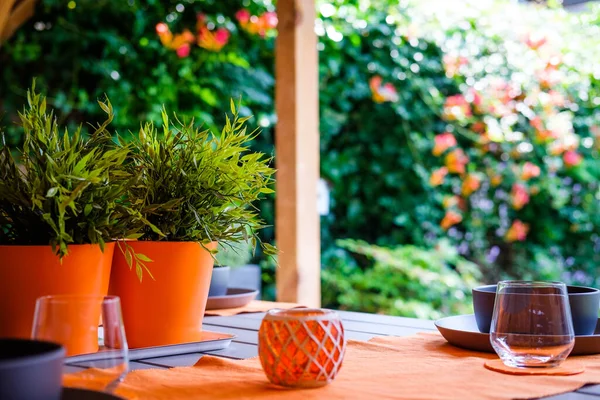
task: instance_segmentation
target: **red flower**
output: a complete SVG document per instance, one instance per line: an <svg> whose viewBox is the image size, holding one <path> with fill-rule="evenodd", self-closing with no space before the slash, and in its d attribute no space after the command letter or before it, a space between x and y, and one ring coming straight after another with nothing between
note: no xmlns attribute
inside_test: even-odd
<svg viewBox="0 0 600 400"><path fill-rule="evenodd" d="M539 176L541 172L540 167L530 162L526 162L523 166L522 174L521 175L521 179L522 179L526 181L532 178L537 177Z"/></svg>
<svg viewBox="0 0 600 400"><path fill-rule="evenodd" d="M573 167L578 165L582 162L583 158L580 154L575 151L571 150L568 151L563 154L563 160L566 166L569 167Z"/></svg>
<svg viewBox="0 0 600 400"><path fill-rule="evenodd" d="M239 23L243 25L249 22L251 15L249 11L245 9L242 9L237 12L236 11L235 17L238 21Z"/></svg>
<svg viewBox="0 0 600 400"><path fill-rule="evenodd" d="M525 240L529 230L529 225L524 223L519 220L515 220L507 232L505 238L508 242L521 241Z"/></svg>
<svg viewBox="0 0 600 400"><path fill-rule="evenodd" d="M462 149L458 148L452 151L446 155L445 160L445 164L448 169L450 173L465 174L465 167L469 160Z"/></svg>
<svg viewBox="0 0 600 400"><path fill-rule="evenodd" d="M463 220L462 215L459 214L453 211L449 210L450 211L447 211L444 217L440 223L440 226L445 230L449 229L450 227L459 223Z"/></svg>
<svg viewBox="0 0 600 400"><path fill-rule="evenodd" d="M436 135L434 141L434 147L432 151L433 155L438 156L444 153L448 149L457 145L457 142L455 138L452 134L448 132L444 132L444 133Z"/></svg>
<svg viewBox="0 0 600 400"><path fill-rule="evenodd" d="M478 176L469 173L462 183L461 192L464 197L467 197L471 195L471 194L479 189L481 184L481 181Z"/></svg>
<svg viewBox="0 0 600 400"><path fill-rule="evenodd" d="M191 49L190 45L186 43L178 48L177 47L176 53L179 58L183 58L188 57Z"/></svg>
<svg viewBox="0 0 600 400"><path fill-rule="evenodd" d="M448 173L448 169L445 167L441 167L432 172L430 179L430 185L435 186L433 187L440 185L444 182L445 177Z"/></svg>
<svg viewBox="0 0 600 400"><path fill-rule="evenodd" d="M519 210L523 208L530 200L529 194L524 186L520 184L516 183L513 185L510 197L511 197L512 205L515 210Z"/></svg>

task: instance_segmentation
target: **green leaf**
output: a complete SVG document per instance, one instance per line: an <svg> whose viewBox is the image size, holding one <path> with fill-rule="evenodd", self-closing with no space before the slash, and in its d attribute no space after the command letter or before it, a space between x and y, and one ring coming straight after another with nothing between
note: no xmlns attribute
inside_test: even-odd
<svg viewBox="0 0 600 400"><path fill-rule="evenodd" d="M49 189L46 194L46 197L50 198L55 196L58 192L59 188L57 187L53 187Z"/></svg>

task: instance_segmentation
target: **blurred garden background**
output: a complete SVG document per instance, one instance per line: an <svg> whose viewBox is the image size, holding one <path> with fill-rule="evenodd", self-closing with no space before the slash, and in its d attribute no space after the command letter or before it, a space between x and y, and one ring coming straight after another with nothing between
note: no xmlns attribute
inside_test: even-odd
<svg viewBox="0 0 600 400"><path fill-rule="evenodd" d="M493 283L502 278L560 280L574 284L600 287L600 9L591 6L576 12L565 11L559 3L522 3L506 1L386 0L318 0L315 30L319 37L321 176L329 189L330 209L321 216L323 305L335 308L427 318L467 312L470 307L470 288L480 283ZM0 47L0 125L6 125L6 140L15 145L20 141L19 131L12 125L34 77L62 122L75 124L101 117L95 100L107 95L115 109L114 129L125 138L144 120L160 121L161 106L214 129L222 123L231 97L242 99L242 115L253 115L252 123L263 130L253 147L268 154L274 154L274 50L277 22L273 0L124 0L41 0L33 17ZM274 263L257 252L247 262L261 264L264 298L274 297ZM273 223L273 197L257 204L267 222ZM272 228L261 232L264 241L273 242Z"/></svg>

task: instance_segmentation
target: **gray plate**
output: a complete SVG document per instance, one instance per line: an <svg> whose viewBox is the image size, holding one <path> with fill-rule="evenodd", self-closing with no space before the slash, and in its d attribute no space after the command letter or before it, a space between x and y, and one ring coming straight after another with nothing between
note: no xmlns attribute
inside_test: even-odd
<svg viewBox="0 0 600 400"><path fill-rule="evenodd" d="M479 332L474 315L462 315L443 318L435 321L435 325L444 338L452 345L466 349L491 353L494 353L488 334ZM575 336L575 345L570 355L585 355L600 354L600 320L593 335Z"/></svg>
<svg viewBox="0 0 600 400"><path fill-rule="evenodd" d="M124 398L111 394L107 393L76 388L63 388L63 392L60 400L124 400Z"/></svg>
<svg viewBox="0 0 600 400"><path fill-rule="evenodd" d="M225 309L242 307L255 299L259 292L259 290L234 288L227 288L227 294L222 296L209 296L207 301L206 310Z"/></svg>
<svg viewBox="0 0 600 400"><path fill-rule="evenodd" d="M168 356L192 353L213 351L220 350L227 348L236 335L207 331L202 331L202 341L172 345L149 347L143 348L129 349L129 360L132 361L149 358ZM106 353L100 352L73 356L65 358L65 362L71 364L86 362L103 360L107 358L107 354L111 354L109 349Z"/></svg>

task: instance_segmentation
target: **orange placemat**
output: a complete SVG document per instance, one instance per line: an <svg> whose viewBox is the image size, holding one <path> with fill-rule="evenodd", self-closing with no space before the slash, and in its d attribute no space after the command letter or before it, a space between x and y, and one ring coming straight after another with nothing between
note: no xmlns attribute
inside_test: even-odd
<svg viewBox="0 0 600 400"><path fill-rule="evenodd" d="M300 305L295 303L275 302L255 300L245 306L237 308L224 309L208 310L205 311L205 315L210 316L231 316L245 313L264 312L277 308L282 309L288 309L304 307Z"/></svg>
<svg viewBox="0 0 600 400"><path fill-rule="evenodd" d="M140 370L130 373L116 393L129 398L154 400L173 399L276 399L297 400L320 399L425 399L429 400L446 399L521 399L542 397L572 391L588 383L600 383L600 356L575 357L578 361L585 365L585 373L569 376L515 376L490 371L484 367L484 361L495 358L495 355L464 350L449 345L440 335L430 333L406 337L385 337L366 342L350 341L342 369L336 380L330 385L320 389L297 390L282 389L270 385L264 375L258 359L236 361L207 356L201 358L195 367L176 368L169 370ZM94 384L94 379L71 375L65 384L81 383Z"/></svg>

